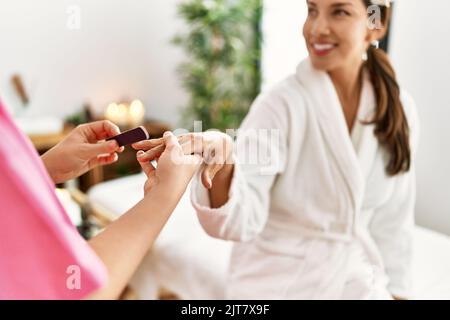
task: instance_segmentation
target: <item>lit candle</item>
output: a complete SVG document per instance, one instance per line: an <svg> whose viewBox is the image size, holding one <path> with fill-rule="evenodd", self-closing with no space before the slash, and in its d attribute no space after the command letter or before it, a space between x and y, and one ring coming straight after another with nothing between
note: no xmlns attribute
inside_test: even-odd
<svg viewBox="0 0 450 320"><path fill-rule="evenodd" d="M120 126L124 126L131 127L140 125L143 123L145 115L145 109L142 102L139 100L134 100L131 104L121 103L119 104L115 103L111 103L107 108L105 114L105 118L115 123Z"/></svg>
<svg viewBox="0 0 450 320"><path fill-rule="evenodd" d="M133 126L137 126L143 123L145 114L145 109L142 102L139 100L135 100L130 104L128 112L128 120L130 125Z"/></svg>
<svg viewBox="0 0 450 320"><path fill-rule="evenodd" d="M119 124L120 121L119 116L119 107L116 103L112 103L110 104L109 104L105 113L105 118L115 123L115 124Z"/></svg>

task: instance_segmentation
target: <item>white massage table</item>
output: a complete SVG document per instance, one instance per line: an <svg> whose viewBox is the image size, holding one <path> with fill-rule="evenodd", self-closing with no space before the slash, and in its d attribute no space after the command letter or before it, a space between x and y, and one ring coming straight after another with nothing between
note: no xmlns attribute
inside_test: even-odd
<svg viewBox="0 0 450 320"><path fill-rule="evenodd" d="M211 238L202 230L192 207L191 207L188 192L183 198L163 231L132 281L131 285L141 299L156 299L161 288L168 290L182 299L218 299L223 298L223 289L225 285L229 258L231 250L231 243ZM450 237L445 236L429 230L417 227L415 234L415 255L413 265L415 299L450 299ZM90 201L100 205L117 217L126 211L142 198L145 179L144 174L141 174L99 184L92 188L89 193Z"/></svg>

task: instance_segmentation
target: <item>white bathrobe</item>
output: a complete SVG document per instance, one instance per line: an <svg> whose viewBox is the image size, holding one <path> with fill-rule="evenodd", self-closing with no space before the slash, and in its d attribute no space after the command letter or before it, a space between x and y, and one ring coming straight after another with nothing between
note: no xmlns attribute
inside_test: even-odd
<svg viewBox="0 0 450 320"><path fill-rule="evenodd" d="M385 173L387 154L379 144L373 132L374 126L360 123L371 119L377 103L367 72L364 78L359 110L356 123L350 136L338 95L327 73L315 70L308 58L300 64L296 73L256 100L242 126L237 142L236 164L227 204L217 209L210 208L208 192L202 185L198 176L194 179L191 198L204 230L213 237L235 241L231 261L227 297L234 299L389 299L393 295L407 298L410 294L411 282L412 231L414 224L415 182L414 162L410 172L391 177ZM401 99L409 122L414 156L418 138L418 122L414 102L402 91ZM269 164L249 164L240 156L249 145L268 149ZM278 129L279 138L262 134L247 133L248 129Z"/></svg>

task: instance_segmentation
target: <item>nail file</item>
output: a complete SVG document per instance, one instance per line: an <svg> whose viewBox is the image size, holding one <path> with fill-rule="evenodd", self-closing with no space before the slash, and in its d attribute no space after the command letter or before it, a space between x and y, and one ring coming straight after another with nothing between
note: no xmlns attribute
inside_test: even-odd
<svg viewBox="0 0 450 320"><path fill-rule="evenodd" d="M119 146L119 147L126 146L136 143L143 140L147 140L150 138L149 134L146 129L142 126L139 127L131 130L129 130L124 132L114 137L107 139L107 141L114 140L116 140Z"/></svg>

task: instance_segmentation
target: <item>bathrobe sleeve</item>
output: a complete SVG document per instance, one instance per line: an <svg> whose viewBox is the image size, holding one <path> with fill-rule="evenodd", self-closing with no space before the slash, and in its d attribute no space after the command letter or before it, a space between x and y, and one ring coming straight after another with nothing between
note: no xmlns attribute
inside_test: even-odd
<svg viewBox="0 0 450 320"><path fill-rule="evenodd" d="M202 185L199 172L193 182L191 197L192 203L197 212L199 220L206 232L213 237L235 241L249 241L262 232L268 219L271 189L278 174L282 172L285 166L287 149L288 113L285 109L287 105L283 103L282 98L269 94L258 98L253 105L239 132L235 147L234 158L236 163L229 193L229 200L222 208L212 209L209 202L209 193Z"/></svg>
<svg viewBox="0 0 450 320"><path fill-rule="evenodd" d="M410 128L411 143L412 149L412 165L410 171L401 175L394 177L395 181L392 193L387 202L377 209L371 222L370 229L371 234L378 246L382 256L386 272L389 278L389 283L388 288L393 296L404 298L409 298L412 293L412 262L413 246L414 214L416 194L415 156L418 144L419 132L419 125L414 102L410 97L404 94L402 100L404 105Z"/></svg>

